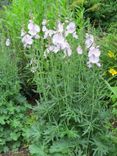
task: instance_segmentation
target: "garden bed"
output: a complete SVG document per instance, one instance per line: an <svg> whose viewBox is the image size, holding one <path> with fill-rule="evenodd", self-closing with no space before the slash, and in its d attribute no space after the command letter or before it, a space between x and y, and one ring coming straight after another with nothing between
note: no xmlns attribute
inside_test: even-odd
<svg viewBox="0 0 117 156"><path fill-rule="evenodd" d="M96 0L98 1L90 0L89 2L84 0L79 1L75 0L66 1L66 0L57 1L53 0L30 0L13 0L10 6L8 1L0 1L0 7L3 8L0 12L0 73L0 152L0 156L72 156L116 156L117 150L117 66L117 41L116 28L117 24L116 19L117 17L115 13L117 6L116 1L112 0L107 1ZM1 5L6 5L6 7L1 7ZM28 146L28 149L23 149Z"/></svg>

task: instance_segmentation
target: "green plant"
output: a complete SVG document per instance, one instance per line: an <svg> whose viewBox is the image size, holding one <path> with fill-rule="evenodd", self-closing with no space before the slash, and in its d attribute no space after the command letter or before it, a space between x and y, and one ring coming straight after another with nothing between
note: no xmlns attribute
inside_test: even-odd
<svg viewBox="0 0 117 156"><path fill-rule="evenodd" d="M5 42L6 39L3 34L5 33L3 32L2 32L0 40L0 48L1 46L0 55L0 152L7 152L10 150L16 150L21 146L25 139L23 136L23 132L26 127L28 127L28 123L26 126L27 119L29 118L28 115L29 106L27 102L25 97L23 97L20 93L20 83L18 75L17 61L18 61L17 55L14 50L8 47L6 47Z"/></svg>
<svg viewBox="0 0 117 156"><path fill-rule="evenodd" d="M80 6L83 6L85 9L85 13L84 15L86 19L89 19L93 26L99 28L99 29L104 31L113 33L114 30L116 33L117 25L117 14L116 16L117 5L116 0L107 0L109 1L105 0L71 0L71 5L72 9L74 9Z"/></svg>
<svg viewBox="0 0 117 156"><path fill-rule="evenodd" d="M75 13L70 10L68 1L64 0L60 1L48 0L41 1L37 0L20 1L14 0L12 4L9 8L6 8L4 17L1 22L5 29L4 36L10 37L12 43L10 48L2 51L8 52L17 51L18 59L18 67L13 65L14 69L16 69L16 81L14 79L10 79L11 87L16 82L18 83L17 87L13 90L6 89L8 94L12 93L8 99L5 97L9 103L9 98L12 99L12 105L26 103L25 99L19 102L14 99L18 96L18 101L20 96L19 91L20 90L19 81L20 79L23 84L21 90L26 86L26 91L22 94L29 93L29 85L32 90L32 86L36 86L33 89L39 95L35 100L38 105L33 107L34 109L31 117L27 120L26 112L26 107L22 106L17 110L21 110L22 118L16 117L22 121L22 125L18 124L20 131L20 136L11 135L12 139L11 142L13 142L13 138L15 138L17 144L22 135L22 130L26 132L23 135L27 138L31 154L35 156L109 156L116 156L117 151L116 148L117 143L116 138L113 134L110 128L110 119L112 118L110 108L108 108L109 101L106 99L110 94L107 86L102 79L103 71L102 66L99 70L96 66L90 69L86 66L88 58L87 55L87 50L85 46L85 35L87 31L93 32L92 28L89 29L89 25L87 26L88 22L84 20L84 12L83 3L88 6L87 12L95 11L95 7L91 7L83 1L80 3L80 7L76 8ZM65 20L75 21L77 25L77 33L79 38L76 42L71 36L66 38L70 43L72 50L72 55L64 57L63 49L59 53L49 53L45 59L44 54L47 45L51 43L51 39L47 40L43 39L42 36L43 32L40 32L40 40L34 40L33 44L29 47L23 47L21 32L22 26L27 32L28 30L27 26L30 18L37 24L41 25L43 19L49 20L49 28L52 29L56 26L57 20L64 23ZM78 55L76 51L76 47L79 43L83 50L83 55ZM25 120L31 127L31 129L25 129ZM32 65L37 66L35 71L34 69L32 74L31 69ZM3 59L9 64L7 60L11 54ZM91 6L99 1L91 1ZM9 74L12 64L9 65L8 74ZM6 148L6 137L5 142L2 146ZM17 77L17 69L19 72L19 79ZM13 57L15 57L16 53L12 53ZM9 125L15 130L12 126L12 121ZM6 74L4 78L9 78ZM3 134L7 132L5 131L0 133ZM95 12L96 16L99 12ZM99 55L98 47L97 49L96 49ZM19 132L19 128L15 131ZM7 122L11 121L9 118ZM6 66L4 70L7 70ZM18 114L16 110L17 116Z"/></svg>
<svg viewBox="0 0 117 156"><path fill-rule="evenodd" d="M108 101L104 99L108 96L108 92L107 87L104 82L100 75L101 71L95 67L90 69L86 66L87 56L87 52L85 48L83 50L84 55L78 55L75 51L76 42L70 38L69 39L70 43L72 43L72 47L74 50L72 56L63 58L62 53L55 54L51 53L45 59L43 55L45 49L45 44L40 44L39 49L38 46L34 46L35 52L31 56L36 59L38 66L37 70L34 73L34 81L37 87L36 93L37 91L40 95L40 98L37 102L38 106L33 109L35 109L34 114L36 114L37 119L30 130L27 133L27 137L29 137L29 149L33 156L39 156L74 156L78 155L85 156L109 156L111 155L116 156L116 144L113 140L111 131L107 128L108 122L109 124L111 118L111 114L107 107L108 107ZM77 23L78 25L77 33L80 35L79 41L81 45L84 45L84 31L85 24L83 18L83 10L80 10ZM39 43L43 43L42 39Z"/></svg>

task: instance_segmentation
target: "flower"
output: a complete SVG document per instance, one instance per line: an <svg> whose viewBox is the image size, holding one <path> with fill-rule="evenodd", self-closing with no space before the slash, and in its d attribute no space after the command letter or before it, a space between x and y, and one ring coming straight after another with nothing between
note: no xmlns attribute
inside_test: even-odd
<svg viewBox="0 0 117 156"><path fill-rule="evenodd" d="M74 33L76 30L76 26L74 22L71 22L67 25L66 29L68 33Z"/></svg>
<svg viewBox="0 0 117 156"><path fill-rule="evenodd" d="M65 56L66 56L70 57L72 53L72 51L70 46L66 41L66 46L64 48L64 52Z"/></svg>
<svg viewBox="0 0 117 156"><path fill-rule="evenodd" d="M45 25L42 27L42 31L45 32L48 30L46 26Z"/></svg>
<svg viewBox="0 0 117 156"><path fill-rule="evenodd" d="M92 67L91 64L95 64L99 67L102 65L98 62L100 61L99 58L101 53L99 49L99 46L96 46L96 47L92 45L89 49L88 58L89 58L88 65L90 67Z"/></svg>
<svg viewBox="0 0 117 156"><path fill-rule="evenodd" d="M43 19L42 24L44 27L47 23L47 20L45 19Z"/></svg>
<svg viewBox="0 0 117 156"><path fill-rule="evenodd" d="M57 31L58 32L63 33L64 29L63 25L65 25L59 21L58 20Z"/></svg>
<svg viewBox="0 0 117 156"><path fill-rule="evenodd" d="M108 55L110 58L115 58L115 56L114 52L110 51L109 50Z"/></svg>
<svg viewBox="0 0 117 156"><path fill-rule="evenodd" d="M23 43L25 48L28 47L30 47L32 45L33 41L32 36L28 34L25 34L22 39L22 43Z"/></svg>
<svg viewBox="0 0 117 156"><path fill-rule="evenodd" d="M101 53L98 46L97 47L91 46L93 47L90 47L88 55L89 57L93 55L96 55L94 56L99 57Z"/></svg>
<svg viewBox="0 0 117 156"><path fill-rule="evenodd" d="M116 70L112 68L111 69L110 67L109 72L112 76L117 75L117 70Z"/></svg>
<svg viewBox="0 0 117 156"><path fill-rule="evenodd" d="M86 48L90 48L94 43L95 45L94 40L94 39L93 35L86 33L86 37L85 44Z"/></svg>
<svg viewBox="0 0 117 156"><path fill-rule="evenodd" d="M76 32L75 32L72 34L73 38L78 39L78 34L77 36Z"/></svg>
<svg viewBox="0 0 117 156"><path fill-rule="evenodd" d="M34 24L32 20L29 20L29 22L28 26L29 32L28 33L33 37L35 37L37 34L38 33L40 32L40 27L36 24Z"/></svg>
<svg viewBox="0 0 117 156"><path fill-rule="evenodd" d="M53 36L52 41L52 42L54 45L58 45L62 47L64 46L65 40L63 35L59 33L57 33Z"/></svg>
<svg viewBox="0 0 117 156"><path fill-rule="evenodd" d="M6 41L6 45L7 47L10 46L11 43L9 38L7 38Z"/></svg>
<svg viewBox="0 0 117 156"><path fill-rule="evenodd" d="M77 49L77 53L81 55L83 52L82 48L80 47L82 46L78 46Z"/></svg>

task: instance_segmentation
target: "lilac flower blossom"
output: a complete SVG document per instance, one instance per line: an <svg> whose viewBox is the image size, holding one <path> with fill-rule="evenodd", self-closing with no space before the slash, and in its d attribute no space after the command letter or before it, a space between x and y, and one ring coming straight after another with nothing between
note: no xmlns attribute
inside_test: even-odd
<svg viewBox="0 0 117 156"><path fill-rule="evenodd" d="M23 43L25 48L28 47L28 48L32 45L33 41L32 36L28 35L30 34L25 34L22 39L22 43Z"/></svg>
<svg viewBox="0 0 117 156"><path fill-rule="evenodd" d="M67 25L66 30L67 32L72 34L73 33L76 31L76 26L74 22L71 22Z"/></svg>
<svg viewBox="0 0 117 156"><path fill-rule="evenodd" d="M33 37L35 37L37 34L38 33L40 32L40 27L36 24L34 24L32 20L29 20L29 22L28 26L29 32L28 33Z"/></svg>
<svg viewBox="0 0 117 156"><path fill-rule="evenodd" d="M88 55L89 61L88 62L88 66L92 67L91 66L91 64L96 64L99 68L101 66L100 61L99 63L100 59L101 58L99 58L101 53L98 46L97 47L93 46L91 47L90 47Z"/></svg>

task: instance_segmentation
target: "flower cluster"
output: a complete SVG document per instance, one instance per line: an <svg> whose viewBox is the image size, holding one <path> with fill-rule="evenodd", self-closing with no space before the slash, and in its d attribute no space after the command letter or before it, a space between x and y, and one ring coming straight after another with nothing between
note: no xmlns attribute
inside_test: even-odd
<svg viewBox="0 0 117 156"><path fill-rule="evenodd" d="M51 52L56 53L62 51L63 51L65 56L71 56L72 52L71 47L67 40L67 36L70 34L71 34L73 38L78 39L78 37L76 33L76 26L74 22L69 22L65 28L65 24L67 23L62 23L59 21L58 20L56 28L55 30L49 29L47 27L47 21L45 20L43 20L42 25L42 30L44 34L44 39L49 39L49 44L48 44L44 54L45 57L47 57L47 54Z"/></svg>
<svg viewBox="0 0 117 156"><path fill-rule="evenodd" d="M44 19L42 22L42 29L36 24L32 21L34 20L29 20L28 27L28 32L25 32L23 28L21 31L22 42L25 48L30 48L33 43L34 39L39 39L40 37L38 33L39 33L41 30L43 35L40 38L44 40L45 46L44 57L47 58L48 54L51 53L55 53L62 52L64 53L64 57L68 56L69 58L72 54L72 49L70 43L68 42L69 38L73 38L77 43L78 39L78 36L76 30L76 26L75 22L71 21L65 20L65 22L57 21L56 27L53 29L49 29L48 26L48 20ZM88 53L88 60L87 64L90 69L94 63L95 64L99 67L101 66L100 61L100 56L101 52L100 51L99 46L97 46L95 42L94 37L92 34L86 33L85 44L86 49L87 47ZM83 50L80 44L76 47L76 51L79 55L83 54Z"/></svg>
<svg viewBox="0 0 117 156"><path fill-rule="evenodd" d="M88 50L88 60L87 64L90 69L94 63L95 64L99 67L101 66L100 61L99 63L100 59L100 55L101 53L98 45L97 47L94 40L94 36L90 34L86 34L86 38L85 43L86 47Z"/></svg>
<svg viewBox="0 0 117 156"><path fill-rule="evenodd" d="M112 68L111 69L110 67L109 72L112 76L117 75L117 70L116 70Z"/></svg>
<svg viewBox="0 0 117 156"><path fill-rule="evenodd" d="M29 20L28 29L28 33L24 31L23 27L21 31L22 42L25 48L30 48L30 47L33 43L34 38L35 39L39 39L41 37L37 34L40 32L40 27L36 24L32 21L34 20Z"/></svg>

